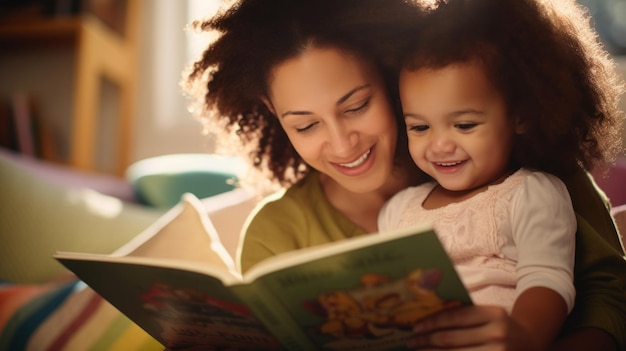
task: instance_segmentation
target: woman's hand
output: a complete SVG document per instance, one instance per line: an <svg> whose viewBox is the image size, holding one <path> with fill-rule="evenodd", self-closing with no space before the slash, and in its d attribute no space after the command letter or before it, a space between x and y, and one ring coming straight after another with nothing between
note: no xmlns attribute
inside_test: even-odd
<svg viewBox="0 0 626 351"><path fill-rule="evenodd" d="M429 318L414 326L415 336L407 345L413 347L421 351L428 350L460 350L469 351L504 350L511 351L516 350L525 351L529 349L527 343L529 339L528 332L515 322L502 307L492 306L470 306L448 310Z"/></svg>
<svg viewBox="0 0 626 351"><path fill-rule="evenodd" d="M414 327L415 337L409 344L416 347L420 350L443 348L447 350L475 350L540 351L549 350L557 337L567 315L567 305L561 295L551 289L543 287L531 287L520 294L516 299L510 316L503 307L493 306L471 306L445 311L425 320Z"/></svg>

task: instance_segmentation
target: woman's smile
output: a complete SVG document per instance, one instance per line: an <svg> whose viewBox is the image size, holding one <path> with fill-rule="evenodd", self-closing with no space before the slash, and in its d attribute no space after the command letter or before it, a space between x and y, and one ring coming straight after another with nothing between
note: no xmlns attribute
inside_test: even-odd
<svg viewBox="0 0 626 351"><path fill-rule="evenodd" d="M368 149L365 153L356 160L352 162L348 163L340 163L340 166L348 168L353 168L358 166L362 164L369 156L371 152L371 149Z"/></svg>
<svg viewBox="0 0 626 351"><path fill-rule="evenodd" d="M372 167L374 163L375 157L375 148L373 147L369 149L355 161L348 163L332 163L338 171L344 175L352 177L362 175L368 172Z"/></svg>

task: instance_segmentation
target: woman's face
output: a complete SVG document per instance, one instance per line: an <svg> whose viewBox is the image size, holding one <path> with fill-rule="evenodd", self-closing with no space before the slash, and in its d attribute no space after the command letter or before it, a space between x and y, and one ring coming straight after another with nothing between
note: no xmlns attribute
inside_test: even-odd
<svg viewBox="0 0 626 351"><path fill-rule="evenodd" d="M269 80L270 99L267 103L275 113L295 149L308 165L329 176L342 186L353 192L362 193L375 190L382 186L391 174L397 138L397 126L392 108L386 92L384 82L375 67L353 55L337 49L311 47L298 57L287 60L275 67Z"/></svg>

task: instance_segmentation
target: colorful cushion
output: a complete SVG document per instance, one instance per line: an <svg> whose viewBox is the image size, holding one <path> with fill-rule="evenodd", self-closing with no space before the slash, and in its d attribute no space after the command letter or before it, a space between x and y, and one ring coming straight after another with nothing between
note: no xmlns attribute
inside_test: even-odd
<svg viewBox="0 0 626 351"><path fill-rule="evenodd" d="M135 350L140 351L163 350L163 346L81 282L75 280L70 282L41 285L16 285L5 283L0 285L0 350L23 351L21 350L46 351L68 350L93 351Z"/></svg>

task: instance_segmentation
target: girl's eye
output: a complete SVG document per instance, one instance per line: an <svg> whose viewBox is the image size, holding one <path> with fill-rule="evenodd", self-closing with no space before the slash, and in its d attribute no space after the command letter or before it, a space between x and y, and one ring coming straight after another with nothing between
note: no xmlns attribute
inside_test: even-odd
<svg viewBox="0 0 626 351"><path fill-rule="evenodd" d="M295 128L296 132L299 133L305 133L311 131L311 130L314 126L318 124L318 122L314 122L301 128Z"/></svg>
<svg viewBox="0 0 626 351"><path fill-rule="evenodd" d="M465 123L459 123L454 126L462 131L467 131L477 126L477 123L474 123L469 122Z"/></svg>
<svg viewBox="0 0 626 351"><path fill-rule="evenodd" d="M353 108L346 110L345 113L351 114L358 113L364 110L369 106L371 98L367 98L363 103Z"/></svg>
<svg viewBox="0 0 626 351"><path fill-rule="evenodd" d="M423 132L429 129L429 126L427 125L412 125L408 126L408 128L410 131L420 132Z"/></svg>

